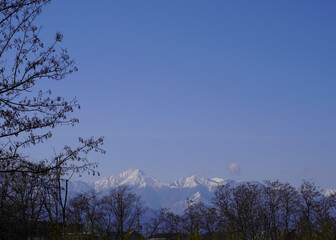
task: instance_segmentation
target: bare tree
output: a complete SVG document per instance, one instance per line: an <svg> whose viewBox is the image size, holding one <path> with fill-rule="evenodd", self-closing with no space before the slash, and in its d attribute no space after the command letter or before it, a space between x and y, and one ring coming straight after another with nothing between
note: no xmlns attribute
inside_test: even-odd
<svg viewBox="0 0 336 240"><path fill-rule="evenodd" d="M104 212L108 215L112 228L109 232L116 232L117 239L125 239L125 234L131 230L137 230L138 232L141 230L140 219L144 209L139 197L130 191L129 187L122 185L117 188L113 189L106 195L102 199Z"/></svg>
<svg viewBox="0 0 336 240"><path fill-rule="evenodd" d="M52 91L44 88L41 83L54 80L58 81L63 79L68 75L78 70L75 64L68 54L66 49L59 47L63 37L61 33L56 33L50 44L45 44L40 37L41 27L35 25L35 20L50 0L0 0L0 172L3 176L0 196L2 213L6 212L12 216L21 213L20 219L27 223L32 228L32 223L36 222L41 213L51 221L58 223L60 215L64 227L66 222L67 196L67 185L69 180L74 173L81 174L87 172L96 174L97 163L90 162L87 158L87 154L91 151L105 153L101 146L103 142L102 138L97 139L91 138L87 139L79 138L79 145L75 147L66 146L52 157L42 158L37 161L32 161L29 157L27 150L51 138L54 129L58 126L70 125L74 126L79 120L71 117L71 113L81 107L75 98L68 100L52 93ZM18 178L23 181L8 186L8 179Z"/></svg>
<svg viewBox="0 0 336 240"><path fill-rule="evenodd" d="M216 239L218 234L217 230L218 224L217 219L218 221L217 211L215 207L206 205L203 203L201 203L197 206L199 206L200 217L201 223L200 227L202 231L205 235L204 239L210 239L208 240Z"/></svg>
<svg viewBox="0 0 336 240"><path fill-rule="evenodd" d="M0 7L0 135L0 172L27 172L35 174L43 174L62 165L68 169L94 170L96 164L90 162L82 155L92 150L103 151L99 148L103 139L93 140L92 138L88 140L80 139L80 147L73 149L67 146L64 151L49 160L43 159L38 163L30 161L24 152L25 148L38 144L52 137L52 131L56 126L76 124L79 120L68 115L80 107L76 99L69 101L59 96L54 96L50 90L44 90L38 87L40 82L50 80L60 80L69 74L77 70L73 61L69 56L66 50L58 47L63 38L62 34L57 33L52 44L47 47L38 36L41 29L34 24L36 17L41 13L42 9L51 0L0 0Z"/></svg>
<svg viewBox="0 0 336 240"><path fill-rule="evenodd" d="M152 210L153 215L150 219L145 225L145 235L148 237L146 238L151 238L156 234L164 232L165 230L163 227L164 219L167 209L162 208L158 210Z"/></svg>
<svg viewBox="0 0 336 240"><path fill-rule="evenodd" d="M320 190L318 189L312 181L308 181L304 180L298 190L300 199L299 198L298 213L299 219L298 223L300 232L299 233L302 238L306 237L307 238L312 238L314 234L313 233L314 229L316 225L317 213L317 208L322 198Z"/></svg>
<svg viewBox="0 0 336 240"><path fill-rule="evenodd" d="M44 212L43 197L44 199L43 183L43 179L32 176L26 173L13 173L11 174L1 174L0 180L0 185L2 190L1 195L0 219L2 223L1 234L3 239L29 239L38 234L38 224L45 218Z"/></svg>
<svg viewBox="0 0 336 240"><path fill-rule="evenodd" d="M177 214L174 213L168 209L164 209L164 216L163 229L165 229L168 233L177 235L181 235L181 234L183 231L183 222L182 217Z"/></svg>
<svg viewBox="0 0 336 240"><path fill-rule="evenodd" d="M335 218L336 214L336 198L335 194L331 194L331 195L324 197L320 198L320 199L315 209L316 213L315 230L315 237L318 239L336 239L336 222Z"/></svg>
<svg viewBox="0 0 336 240"><path fill-rule="evenodd" d="M235 216L232 210L232 195L233 189L231 185L230 184L226 184L224 185L219 185L214 193L213 204L217 210L218 222L218 227L219 232L224 233L228 231L229 229L233 229L234 220Z"/></svg>
<svg viewBox="0 0 336 240"><path fill-rule="evenodd" d="M299 198L298 193L293 186L292 186L288 183L279 183L277 187L278 192L280 195L280 220L281 224L282 234L285 239L290 239L290 236L295 234L296 228L297 217L298 207L298 200Z"/></svg>
<svg viewBox="0 0 336 240"><path fill-rule="evenodd" d="M76 197L70 200L69 205L69 210L67 216L70 220L70 224L71 223L76 226L78 231L85 230L89 233L93 235L98 234L102 234L103 224L104 226L103 219L104 215L102 209L102 203L97 194L94 190L88 192L77 195ZM84 229L80 228L84 226Z"/></svg>
<svg viewBox="0 0 336 240"><path fill-rule="evenodd" d="M11 187L10 189L10 184L13 180L6 174L0 174L0 232L5 234L2 238L4 239L8 239L11 231L11 224L14 220L11 216L11 211L12 213L14 207L11 201L10 202L10 197L12 194Z"/></svg>
<svg viewBox="0 0 336 240"><path fill-rule="evenodd" d="M195 237L199 235L200 233L201 217L200 208L199 204L190 199L187 199L187 207L184 212L183 217L184 229L187 234L193 237Z"/></svg>
<svg viewBox="0 0 336 240"><path fill-rule="evenodd" d="M215 194L214 203L218 210L220 221L221 231L225 233L226 237L230 239L252 239L260 236L263 232L263 206L262 191L259 185L249 183L245 183L233 188L229 185L220 186Z"/></svg>
<svg viewBox="0 0 336 240"><path fill-rule="evenodd" d="M184 228L187 233L188 237L192 239L204 238L205 239L215 239L216 235L217 220L218 220L216 208L209 206L202 202L195 202L191 200L187 200L187 207L184 213L183 218Z"/></svg>
<svg viewBox="0 0 336 240"><path fill-rule="evenodd" d="M281 217L281 193L280 195L281 183L278 181L264 181L265 186L262 190L263 208L263 229L264 227L263 235L268 239L274 240L279 239L282 233L281 228L282 230Z"/></svg>

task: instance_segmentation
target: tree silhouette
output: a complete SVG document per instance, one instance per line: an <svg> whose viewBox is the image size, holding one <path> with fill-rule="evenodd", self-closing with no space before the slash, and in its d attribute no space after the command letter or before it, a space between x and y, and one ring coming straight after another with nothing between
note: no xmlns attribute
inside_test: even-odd
<svg viewBox="0 0 336 240"><path fill-rule="evenodd" d="M42 9L51 0L0 0L0 6L0 135L0 172L24 172L36 174L46 174L57 168L62 167L62 174L69 171L79 172L88 170L94 173L95 163L90 163L85 157L88 152L93 150L103 152L100 147L103 141L102 137L96 140L92 138L86 140L79 137L79 146L75 148L65 146L63 150L50 159L42 159L38 162L33 162L25 155L25 149L43 142L51 138L53 129L58 126L78 124L78 119L69 117L71 113L80 107L76 99L68 100L60 96L54 96L51 90L43 90L39 83L51 80L61 80L77 70L73 60L69 56L66 49L58 47L63 38L62 33L56 33L53 42L48 46L39 38L40 28L34 24L36 17L41 13Z"/></svg>
<svg viewBox="0 0 336 240"><path fill-rule="evenodd" d="M50 139L53 135L53 130L57 127L67 125L73 126L80 121L70 115L81 107L75 98L68 100L63 97L53 94L51 90L43 87L47 85L49 81L60 81L70 74L77 71L75 64L68 54L66 49L60 47L63 37L61 33L56 33L53 41L49 44L45 44L40 37L41 27L35 25L35 20L50 0L0 0L0 190L0 223L4 223L4 227L0 227L1 235L6 239L20 238L25 239L34 234L38 221L47 219L51 222L62 223L64 232L67 204L67 184L72 175L76 173L81 174L87 172L96 174L97 163L88 161L87 154L91 151L105 153L101 147L103 143L103 138L96 139L92 137L88 139L79 138L79 144L75 147L66 146L58 153L54 152L52 157L40 159L36 161L31 160L28 155L29 149Z"/></svg>
<svg viewBox="0 0 336 240"><path fill-rule="evenodd" d="M123 185L109 191L109 193L102 198L102 208L103 210L110 220L110 225L112 228L112 232L116 232L116 239L125 239L125 234L131 230L135 230L139 233L141 227L140 224L140 218L144 211L144 208L141 201L139 196L131 192L130 188L125 185Z"/></svg>

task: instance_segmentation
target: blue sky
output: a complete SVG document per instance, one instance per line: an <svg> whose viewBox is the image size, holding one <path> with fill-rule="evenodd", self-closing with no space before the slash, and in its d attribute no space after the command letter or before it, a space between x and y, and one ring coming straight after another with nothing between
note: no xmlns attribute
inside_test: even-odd
<svg viewBox="0 0 336 240"><path fill-rule="evenodd" d="M279 179L297 185L304 179L312 179L322 188L336 188L336 93L336 1L257 1L159 0L128 1L75 1L57 0L46 7L38 20L43 25L42 36L47 40L52 38L57 30L64 34L63 44L76 61L79 71L60 82L48 82L46 86L67 97L77 96L83 108L75 114L81 121L75 128L58 128L51 143L44 145L38 156L51 154L53 145L59 147L66 143L72 144L77 136L105 136L106 155L89 157L100 162L100 171L103 176L113 175L129 168L138 168L159 180L167 182L193 174L242 180Z"/></svg>

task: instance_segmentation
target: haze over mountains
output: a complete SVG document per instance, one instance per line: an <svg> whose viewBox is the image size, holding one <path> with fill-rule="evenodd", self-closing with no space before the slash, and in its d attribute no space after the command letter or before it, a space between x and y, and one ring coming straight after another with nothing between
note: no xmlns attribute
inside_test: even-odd
<svg viewBox="0 0 336 240"><path fill-rule="evenodd" d="M219 184L225 184L229 183L235 186L242 183L231 180L225 180L221 178L212 178L212 179L201 177L195 175L180 179L170 184L163 183L147 175L139 169L130 169L117 175L110 176L94 182L76 181L70 182L69 189L71 195L92 190L94 190L103 194L110 189L123 185L128 185L134 193L138 194L148 207L151 208L157 209L162 207L170 209L176 213L180 213L186 208L186 201L188 198L198 202L199 201L210 203L215 190ZM262 184L259 182L253 182L257 184Z"/></svg>

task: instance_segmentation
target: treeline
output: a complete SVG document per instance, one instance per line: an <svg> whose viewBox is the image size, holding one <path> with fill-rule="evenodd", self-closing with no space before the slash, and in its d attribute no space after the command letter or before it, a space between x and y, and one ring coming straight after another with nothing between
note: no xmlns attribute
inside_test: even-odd
<svg viewBox="0 0 336 240"><path fill-rule="evenodd" d="M132 231L141 232L141 217L145 210L139 197L130 191L127 186L123 186L113 189L103 196L93 191L77 195L77 196L69 200L68 193L68 180L62 179L58 170L47 174L38 176L25 172L8 174L0 173L0 239L109 239L125 239Z"/></svg>
<svg viewBox="0 0 336 240"><path fill-rule="evenodd" d="M5 173L0 173L0 239L34 239L38 237L46 238L51 236L53 231L61 232L65 229L66 219L68 218L67 211L67 190L68 180L62 180L58 171L54 171L43 175L38 175L25 172Z"/></svg>
<svg viewBox="0 0 336 240"><path fill-rule="evenodd" d="M58 32L45 43L40 37L41 27L34 22L41 13L43 8L51 2L51 0L0 0L0 239L34 239L38 236L42 239L59 236L65 237L68 228L67 183L74 174L96 174L97 163L89 161L87 154L91 152L104 153L102 138L78 138L78 144L73 146L65 145L62 150L55 146L53 153L48 156L42 156L32 159L29 155L33 152L37 153L41 144L51 139L55 128L62 126L73 126L80 121L70 115L81 107L75 97L70 99L65 98L46 88L51 80L62 80L68 75L78 70L72 58L68 55L67 50L59 45L62 41L63 35Z"/></svg>
<svg viewBox="0 0 336 240"><path fill-rule="evenodd" d="M144 206L139 196L135 194L126 185L111 190L105 194L99 194L93 191L80 194L68 201L67 183L56 176L35 177L26 173L16 173L14 174L2 174L0 178L0 239L56 239L129 239L132 233L136 239L152 238L159 237L169 239L237 239L245 240L260 239L336 239L336 200L335 195L326 196L310 181L305 181L296 189L288 183L274 182L267 181L263 184L257 185L250 183L246 183L235 186L228 184L219 186L215 192L212 203L208 204L187 200L187 207L183 215L178 215L167 209L162 209L152 212L151 218L144 221L144 214L148 215L149 211Z"/></svg>
<svg viewBox="0 0 336 240"><path fill-rule="evenodd" d="M250 183L245 183L237 186L233 186L229 184L219 186L215 192L212 203L207 205L203 203L195 203L189 200L188 205L183 215L179 216L166 209L160 210L147 226L147 236L153 236L164 232L179 236L183 236L187 239L232 239L247 240L258 239L262 240L291 239L320 239L329 240L336 239L336 200L335 195L324 196L323 192L317 188L313 182L305 180L297 190L288 183L282 183L278 181L265 181L264 186L263 184L257 185Z"/></svg>

